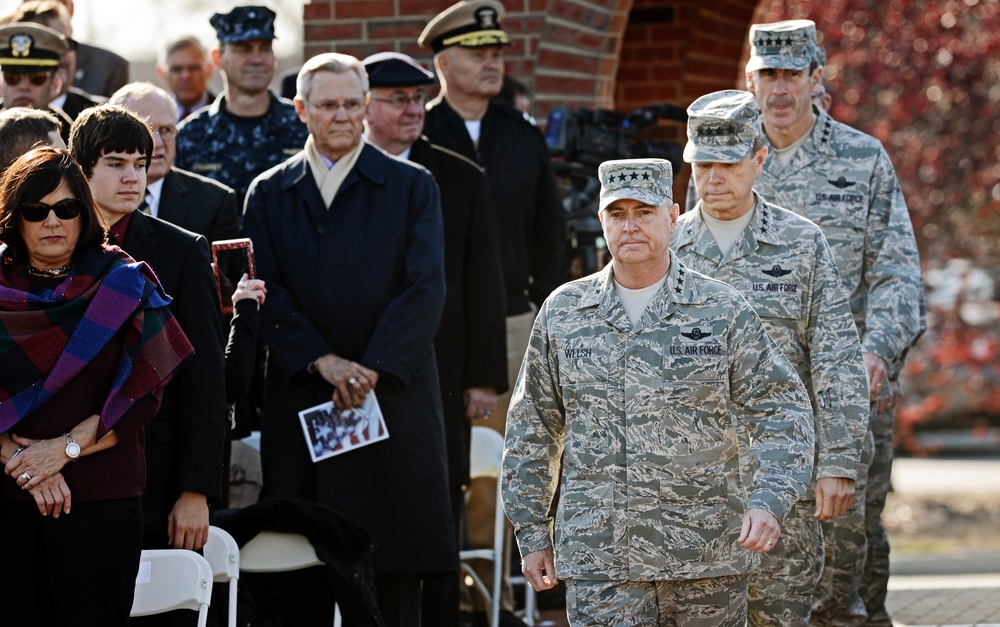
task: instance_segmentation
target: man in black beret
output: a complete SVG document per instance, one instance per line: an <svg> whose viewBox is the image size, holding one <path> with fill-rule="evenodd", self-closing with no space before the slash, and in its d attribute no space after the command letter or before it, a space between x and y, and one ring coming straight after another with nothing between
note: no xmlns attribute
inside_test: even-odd
<svg viewBox="0 0 1000 627"><path fill-rule="evenodd" d="M465 491L470 483L470 442L472 421L491 414L496 406L497 394L508 388L506 358L504 293L500 262L500 244L483 169L471 159L431 143L422 135L426 89L435 82L434 75L407 55L385 51L363 60L369 78L370 98L366 114L369 142L393 155L421 164L431 172L439 186L444 228L446 298L435 342L435 348L444 413L451 505L455 528L460 530ZM449 627L458 624L458 544L456 544L456 571L444 577L425 578L423 585L422 624Z"/></svg>

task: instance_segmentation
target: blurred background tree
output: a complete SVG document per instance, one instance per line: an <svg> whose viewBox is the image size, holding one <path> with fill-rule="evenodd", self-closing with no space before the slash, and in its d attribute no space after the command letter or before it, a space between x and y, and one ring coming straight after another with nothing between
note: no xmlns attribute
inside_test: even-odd
<svg viewBox="0 0 1000 627"><path fill-rule="evenodd" d="M817 22L819 43L827 49L828 61L823 78L833 98L832 117L875 136L884 144L895 166L912 219L925 271L929 311L929 330L911 355L903 378L906 394L897 419L897 439L900 446L913 452L929 452L950 442L970 448L1000 448L1000 310L996 286L1000 271L1000 0L773 0L762 8L767 22L804 18ZM960 430L963 434L950 439L917 439L915 430L931 427Z"/></svg>

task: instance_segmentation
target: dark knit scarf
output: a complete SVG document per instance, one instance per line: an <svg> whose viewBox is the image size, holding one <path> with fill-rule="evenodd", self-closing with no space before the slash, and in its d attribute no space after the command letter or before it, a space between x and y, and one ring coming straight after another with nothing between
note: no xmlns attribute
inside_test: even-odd
<svg viewBox="0 0 1000 627"><path fill-rule="evenodd" d="M117 247L91 249L80 254L68 276L44 290L32 289L33 283L24 273L21 264L10 263L10 251L0 244L0 421L0 433L7 431L38 408L67 384L120 332L124 332L124 346L113 382L102 410L98 438L110 430L138 403L165 385L194 350L167 307L171 299L162 290L154 274L145 263L134 261Z"/></svg>

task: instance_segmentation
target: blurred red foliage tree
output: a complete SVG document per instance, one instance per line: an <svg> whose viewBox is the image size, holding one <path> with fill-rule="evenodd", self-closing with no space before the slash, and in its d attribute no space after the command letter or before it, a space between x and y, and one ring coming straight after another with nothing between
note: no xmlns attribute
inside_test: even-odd
<svg viewBox="0 0 1000 627"><path fill-rule="evenodd" d="M905 394L897 416L897 444L916 453L931 453L916 442L916 429L928 426L962 428L983 435L982 425L993 425L994 439L1000 416L1000 307L996 286L1000 277L1000 0L770 0L761 2L765 22L804 18L816 21L819 42L828 52L824 80L834 99L832 117L878 137L894 163L913 222L928 283L928 332L909 356L903 379ZM971 279L978 276L980 288L974 289Z"/></svg>
<svg viewBox="0 0 1000 627"><path fill-rule="evenodd" d="M893 161L909 208L924 259L972 258L994 267L1000 264L1000 21L1000 0L771 0L766 21L806 18L817 22L818 42L827 49L826 87L834 95L833 117L881 139Z"/></svg>

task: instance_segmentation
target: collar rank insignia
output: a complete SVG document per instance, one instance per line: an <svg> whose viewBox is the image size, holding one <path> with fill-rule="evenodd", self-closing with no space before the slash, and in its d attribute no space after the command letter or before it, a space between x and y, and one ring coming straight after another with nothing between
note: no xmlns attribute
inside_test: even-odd
<svg viewBox="0 0 1000 627"><path fill-rule="evenodd" d="M681 334L682 336L692 340L698 341L712 336L714 334L710 331L705 331L698 327L694 327L689 329L682 329Z"/></svg>
<svg viewBox="0 0 1000 627"><path fill-rule="evenodd" d="M791 270L787 270L783 269L780 265L775 265L770 269L762 269L762 272L767 275L777 278L785 276L791 273Z"/></svg>
<svg viewBox="0 0 1000 627"><path fill-rule="evenodd" d="M840 189L844 189L851 186L855 185L855 183L847 181L844 176L840 176L837 180L828 180L828 184L829 183Z"/></svg>

